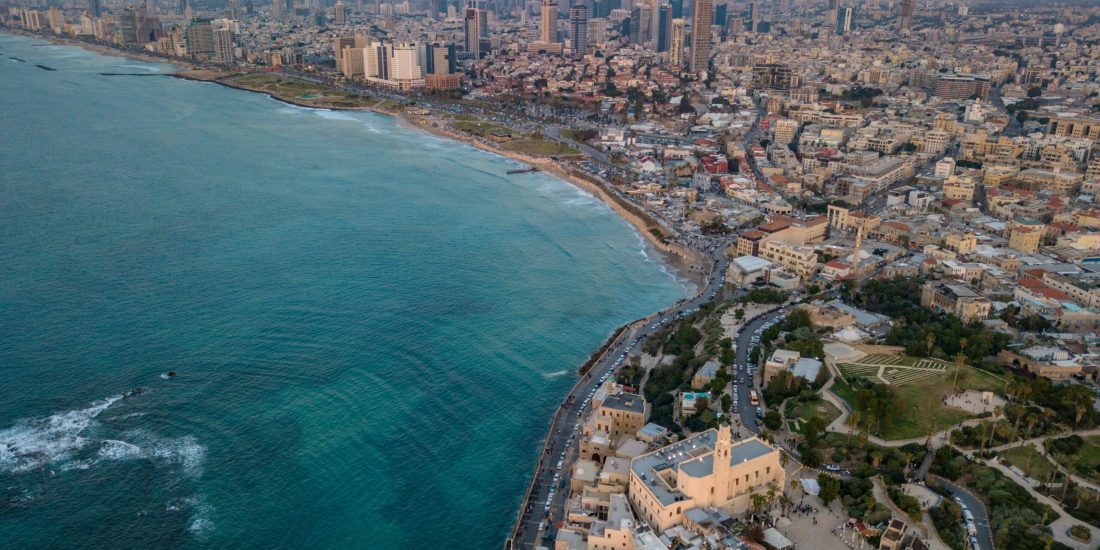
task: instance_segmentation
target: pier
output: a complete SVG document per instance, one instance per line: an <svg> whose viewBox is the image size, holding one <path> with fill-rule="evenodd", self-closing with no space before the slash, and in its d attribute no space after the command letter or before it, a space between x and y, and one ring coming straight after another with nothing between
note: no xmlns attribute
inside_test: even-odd
<svg viewBox="0 0 1100 550"><path fill-rule="evenodd" d="M539 172L541 169L531 166L533 167L529 167L517 169L512 169L507 171L507 175L526 173L535 172Z"/></svg>

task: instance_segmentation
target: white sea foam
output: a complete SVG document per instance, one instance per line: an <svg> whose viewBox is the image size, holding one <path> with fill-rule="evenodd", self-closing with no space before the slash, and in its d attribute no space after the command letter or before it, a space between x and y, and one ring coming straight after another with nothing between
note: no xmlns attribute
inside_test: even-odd
<svg viewBox="0 0 1100 550"><path fill-rule="evenodd" d="M21 473L56 464L59 471L86 470L104 462L146 459L179 466L185 476L195 477L200 476L207 449L192 436L165 438L139 431L126 432L125 440L116 438L95 439L88 436L87 430L96 423L96 417L120 400L137 392L129 392L92 403L89 407L55 414L48 417L19 420L14 426L0 431L0 472ZM94 450L96 454L80 453L83 449ZM135 413L124 418L143 414Z"/></svg>
<svg viewBox="0 0 1100 550"><path fill-rule="evenodd" d="M149 457L162 460L168 463L179 465L186 476L193 477L201 476L201 470L206 454L206 447L198 443L192 435L179 438L169 439L162 439L154 441L148 455Z"/></svg>
<svg viewBox="0 0 1100 550"><path fill-rule="evenodd" d="M104 460L124 460L128 459L139 458L143 456L143 450L138 446L124 441L116 440L105 440L99 449L97 456Z"/></svg>
<svg viewBox="0 0 1100 550"><path fill-rule="evenodd" d="M352 122L358 123L364 127L369 131L376 133L383 133L370 123L361 118L344 111L337 111L325 109L317 109L313 111L319 116L328 120L334 120Z"/></svg>
<svg viewBox="0 0 1100 550"><path fill-rule="evenodd" d="M146 65L126 64L120 64L119 67L126 68L136 69L141 70L152 73L159 73L163 71L159 67Z"/></svg>
<svg viewBox="0 0 1100 550"><path fill-rule="evenodd" d="M545 373L542 375L544 378L551 379L560 377L567 374L569 372L565 370L560 370L552 372L548 373Z"/></svg>
<svg viewBox="0 0 1100 550"><path fill-rule="evenodd" d="M214 529L214 524L212 518L214 508L197 498L190 498L185 500L189 507L194 511L188 526L188 531L201 540Z"/></svg>
<svg viewBox="0 0 1100 550"><path fill-rule="evenodd" d="M93 423L95 418L112 405L122 399L124 395L116 395L93 403L87 408L58 413L45 418L26 419L17 421L12 427L0 431L0 471L17 473L39 468L54 462L68 458L86 445L87 439L81 434Z"/></svg>

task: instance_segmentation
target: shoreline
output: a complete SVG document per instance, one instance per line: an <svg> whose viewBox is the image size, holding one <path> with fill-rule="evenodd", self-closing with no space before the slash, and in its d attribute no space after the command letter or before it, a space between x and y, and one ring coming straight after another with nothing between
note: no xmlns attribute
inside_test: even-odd
<svg viewBox="0 0 1100 550"><path fill-rule="evenodd" d="M57 44L76 47L99 54L150 63L176 65L179 69L164 74L169 77L198 82L207 82L238 90L265 95L274 100L300 108L339 111L366 111L394 117L412 128L421 130L442 138L466 144L487 152L535 167L589 193L606 205L636 230L638 234L656 250L678 278L685 280L695 287L689 295L705 286L709 259L699 251L679 244L666 242L652 233L653 228L665 235L664 226L643 211L635 212L621 204L603 185L573 174L559 162L548 158L534 157L496 147L468 135L438 125L438 116L412 115L400 110L394 111L372 106L355 107L311 104L272 92L225 81L224 77L243 73L201 68L190 62L124 50L108 46L62 36L32 33L19 28L3 27L0 31L19 36L46 41Z"/></svg>

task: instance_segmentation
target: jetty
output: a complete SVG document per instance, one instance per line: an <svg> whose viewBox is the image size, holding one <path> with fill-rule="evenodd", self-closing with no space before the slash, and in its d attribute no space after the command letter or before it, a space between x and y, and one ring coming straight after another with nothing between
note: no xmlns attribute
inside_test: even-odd
<svg viewBox="0 0 1100 550"><path fill-rule="evenodd" d="M534 172L538 172L541 170L537 167L530 167L508 170L507 175L526 173Z"/></svg>

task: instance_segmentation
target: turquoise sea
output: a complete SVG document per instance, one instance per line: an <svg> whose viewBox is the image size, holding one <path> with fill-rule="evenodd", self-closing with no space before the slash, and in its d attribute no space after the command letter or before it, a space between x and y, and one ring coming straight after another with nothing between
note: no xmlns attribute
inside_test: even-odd
<svg viewBox="0 0 1100 550"><path fill-rule="evenodd" d="M507 535L552 412L574 380L572 372L616 326L675 301L690 290L652 256L637 233L593 197L545 174L504 175L512 161L412 130L381 115L297 109L256 94L162 76L102 76L100 72L165 73L171 69L0 33L0 546L12 548L203 547L236 548L498 548Z"/></svg>

